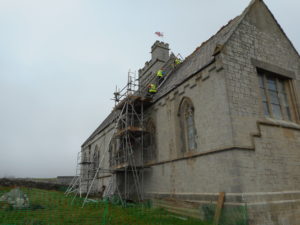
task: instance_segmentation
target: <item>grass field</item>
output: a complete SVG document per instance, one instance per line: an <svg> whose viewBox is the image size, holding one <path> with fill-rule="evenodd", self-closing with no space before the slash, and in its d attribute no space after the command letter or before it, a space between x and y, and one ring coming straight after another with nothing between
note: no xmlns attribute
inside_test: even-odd
<svg viewBox="0 0 300 225"><path fill-rule="evenodd" d="M208 224L195 219L185 218L169 213L162 209L152 209L152 208L140 205L131 205L128 207L123 207L119 205L112 204L105 202L89 203L83 208L81 208L83 199L77 198L72 202L72 197L66 197L63 192L55 191L51 191L29 188L21 188L22 191L28 195L32 209L22 210L15 210L8 208L4 209L0 209L0 225L42 225L47 224L60 225L69 224L84 225L88 224L93 225L97 224L102 225L106 224L121 225L168 225L208 225ZM11 188L0 187L0 196L11 189Z"/></svg>

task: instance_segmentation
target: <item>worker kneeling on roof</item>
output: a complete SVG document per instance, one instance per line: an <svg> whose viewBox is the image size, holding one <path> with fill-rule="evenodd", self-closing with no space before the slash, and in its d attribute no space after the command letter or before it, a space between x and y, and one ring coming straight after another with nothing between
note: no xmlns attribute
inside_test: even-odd
<svg viewBox="0 0 300 225"><path fill-rule="evenodd" d="M178 58L176 58L175 61L175 65L179 65L181 62L182 61Z"/></svg>
<svg viewBox="0 0 300 225"><path fill-rule="evenodd" d="M160 70L158 70L156 75L158 76L156 77L162 78L165 74L165 70L164 72L161 68Z"/></svg>
<svg viewBox="0 0 300 225"><path fill-rule="evenodd" d="M155 84L151 84L147 87L149 88L148 91L149 93L154 94L157 92L157 88Z"/></svg>
<svg viewBox="0 0 300 225"><path fill-rule="evenodd" d="M156 74L159 79L158 82L159 84L163 81L164 77L163 77L165 74L165 70L164 72L161 68L160 70L158 70Z"/></svg>

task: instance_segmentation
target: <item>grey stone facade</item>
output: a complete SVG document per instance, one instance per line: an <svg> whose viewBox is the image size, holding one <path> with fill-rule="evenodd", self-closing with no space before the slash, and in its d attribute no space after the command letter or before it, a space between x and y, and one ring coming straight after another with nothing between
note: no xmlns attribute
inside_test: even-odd
<svg viewBox="0 0 300 225"><path fill-rule="evenodd" d="M151 121L155 126L155 146L156 158L144 164L149 168L144 172L143 189L146 198L152 199L155 205L165 207L174 212L202 218L207 216L207 209L216 203L219 192L225 192L224 219L226 213L237 221L246 218L248 224L270 225L277 224L295 225L300 224L300 128L299 120L300 80L300 60L299 55L263 1L256 0L251 2L242 14L231 21L215 35L197 49L183 61L181 65L168 75L153 99L153 104L145 111L146 121ZM290 107L291 119L275 119L273 115L267 116L264 112L258 74L259 70L267 71L287 85L288 105ZM91 156L96 147L106 155L103 167L109 168L109 152L100 149L107 149L114 128L111 122L114 117L113 112L82 146L82 153ZM157 41L151 49L156 54L139 72L141 82L147 84L146 76L150 76L173 57L166 53L168 46ZM184 129L188 129L182 122L183 113L180 111L186 101L192 103L194 130L190 129L192 137L184 135ZM107 185L112 174L108 173L96 180L96 186L100 189L103 185ZM158 51L161 44L166 46L162 49L163 55ZM195 141L194 145L189 145L190 141ZM230 221L226 224L239 223Z"/></svg>

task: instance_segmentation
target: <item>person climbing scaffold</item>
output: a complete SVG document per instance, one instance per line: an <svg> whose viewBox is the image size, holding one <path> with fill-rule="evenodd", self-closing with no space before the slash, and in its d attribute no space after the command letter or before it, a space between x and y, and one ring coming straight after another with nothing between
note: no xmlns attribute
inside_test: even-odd
<svg viewBox="0 0 300 225"><path fill-rule="evenodd" d="M175 66L175 67L180 64L181 64L182 60L179 58L175 58L174 62Z"/></svg>
<svg viewBox="0 0 300 225"><path fill-rule="evenodd" d="M164 79L165 71L161 69L157 71L156 75L158 78L158 84L160 84L163 80Z"/></svg>

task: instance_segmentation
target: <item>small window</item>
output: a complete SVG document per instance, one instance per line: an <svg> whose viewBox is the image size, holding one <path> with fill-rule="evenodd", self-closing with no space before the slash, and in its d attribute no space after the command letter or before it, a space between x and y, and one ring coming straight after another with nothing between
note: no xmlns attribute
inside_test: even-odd
<svg viewBox="0 0 300 225"><path fill-rule="evenodd" d="M262 103L264 115L277 119L287 120L291 121L293 119L291 111L291 98L289 84L290 79L286 79L273 73L260 70L258 70L259 84L260 92Z"/></svg>

